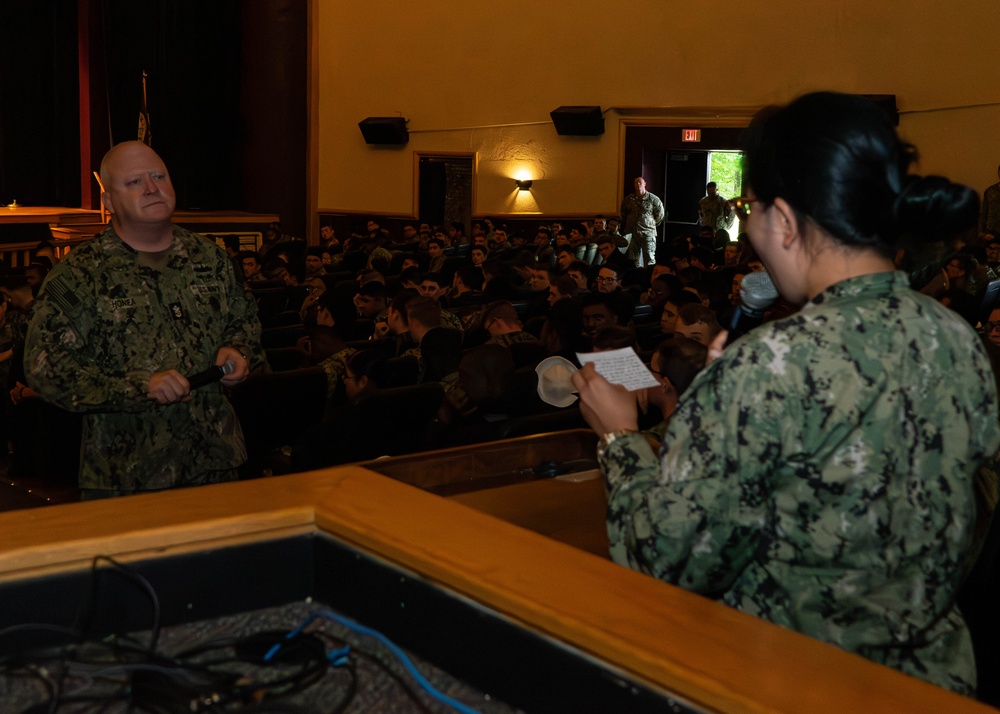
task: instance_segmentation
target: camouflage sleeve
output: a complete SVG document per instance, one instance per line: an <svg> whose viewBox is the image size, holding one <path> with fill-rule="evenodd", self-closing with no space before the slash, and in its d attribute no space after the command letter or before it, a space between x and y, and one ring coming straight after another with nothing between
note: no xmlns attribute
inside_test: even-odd
<svg viewBox="0 0 1000 714"><path fill-rule="evenodd" d="M737 405L732 386L723 386L722 371L715 365L695 383L697 387L669 421L659 460L641 433L616 440L606 449L602 470L606 477L608 492L608 530L612 560L707 596L724 592L751 560L759 544L764 506L762 478L768 467L767 444L775 437L762 418L754 425L754 444L741 443L742 439L725 439L724 434L737 434L749 415L745 405ZM751 457L748 450L759 453Z"/></svg>
<svg viewBox="0 0 1000 714"><path fill-rule="evenodd" d="M664 220L665 216L664 206L661 200L657 197L653 196L654 200L653 204L652 217L655 224L658 225Z"/></svg>
<svg viewBox="0 0 1000 714"><path fill-rule="evenodd" d="M345 348L322 361L317 365L323 369L326 375L327 381L327 389L326 396L327 402L330 402L334 396L341 379L346 372L346 366L351 357L359 351L354 348Z"/></svg>
<svg viewBox="0 0 1000 714"><path fill-rule="evenodd" d="M146 397L147 387L152 371L140 368L123 371L112 363L117 356L97 354L89 338L97 320L96 313L91 307L93 300L91 284L85 267L65 262L58 264L47 279L33 307L33 315L26 338L24 368L28 384L46 401L73 412L98 412L102 411L135 412L152 408L156 403Z"/></svg>

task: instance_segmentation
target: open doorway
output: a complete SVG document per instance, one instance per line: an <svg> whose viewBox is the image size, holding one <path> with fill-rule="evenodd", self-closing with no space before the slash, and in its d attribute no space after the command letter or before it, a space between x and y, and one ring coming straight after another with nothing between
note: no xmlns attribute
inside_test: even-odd
<svg viewBox="0 0 1000 714"><path fill-rule="evenodd" d="M719 194L728 199L738 197L742 190L742 163L739 148L743 127L697 127L697 122L685 125L662 126L626 125L623 161L625 195L631 192L632 178L641 175L647 180L647 189L662 199L668 216L661 227L659 243L669 242L677 237L698 234L698 203L705 194L706 183L715 180ZM693 126L699 139L695 143L684 139L691 134ZM730 232L731 238L738 234L739 227L735 220Z"/></svg>
<svg viewBox="0 0 1000 714"><path fill-rule="evenodd" d="M724 151L710 151L708 159L708 182L716 182L718 194L728 200L732 200L743 195L743 154L739 151L726 150ZM727 228L731 241L735 241L741 229L739 221L734 218L732 222Z"/></svg>
<svg viewBox="0 0 1000 714"><path fill-rule="evenodd" d="M471 235L471 220L474 208L475 153L425 153L415 152L415 187L414 208L419 220L434 226L448 226L457 222L464 226L466 236Z"/></svg>
<svg viewBox="0 0 1000 714"><path fill-rule="evenodd" d="M664 189L664 205L667 212L667 223L671 230L667 237L699 231L699 202L706 194L706 187L709 182L716 182L717 194L728 200L742 196L743 175L742 170L742 152L735 150L726 150L668 151L665 166ZM739 230L739 224L735 219L726 229L730 236L730 240L735 240Z"/></svg>

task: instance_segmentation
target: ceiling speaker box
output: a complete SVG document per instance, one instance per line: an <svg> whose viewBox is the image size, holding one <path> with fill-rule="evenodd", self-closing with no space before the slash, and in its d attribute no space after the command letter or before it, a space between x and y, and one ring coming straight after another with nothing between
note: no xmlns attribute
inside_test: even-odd
<svg viewBox="0 0 1000 714"><path fill-rule="evenodd" d="M406 119L402 117L369 117L359 122L359 127L367 144L386 145L405 145L408 141L408 131L406 127Z"/></svg>
<svg viewBox="0 0 1000 714"><path fill-rule="evenodd" d="M549 113L558 135L575 136L596 136L604 134L604 121L600 106L562 106Z"/></svg>

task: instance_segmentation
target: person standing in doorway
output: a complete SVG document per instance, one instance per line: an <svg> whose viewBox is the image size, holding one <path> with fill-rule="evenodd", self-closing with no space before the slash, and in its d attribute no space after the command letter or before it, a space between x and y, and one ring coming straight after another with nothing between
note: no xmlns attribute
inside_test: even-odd
<svg viewBox="0 0 1000 714"><path fill-rule="evenodd" d="M732 225L734 218L734 214L731 206L727 200L718 194L716 182L709 182L706 187L706 196L699 201L699 222L701 226L711 228L714 233L719 230L728 230Z"/></svg>
<svg viewBox="0 0 1000 714"><path fill-rule="evenodd" d="M665 218L665 211L660 199L647 191L645 178L639 176L634 181L634 193L625 198L621 207L623 234L629 243L625 255L639 267L655 264L657 228Z"/></svg>

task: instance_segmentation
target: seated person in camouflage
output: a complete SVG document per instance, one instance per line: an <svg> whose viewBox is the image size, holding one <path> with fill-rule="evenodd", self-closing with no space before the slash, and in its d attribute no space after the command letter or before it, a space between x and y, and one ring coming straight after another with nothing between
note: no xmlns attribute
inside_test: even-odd
<svg viewBox="0 0 1000 714"><path fill-rule="evenodd" d="M411 339L419 346L425 334L432 329L444 326L441 307L437 301L432 298L420 296L406 302L405 308L407 324L409 328Z"/></svg>
<svg viewBox="0 0 1000 714"><path fill-rule="evenodd" d="M113 146L102 162L103 203L111 215L111 225L90 241L76 248L54 268L43 286L27 335L25 369L29 383L44 399L67 410L84 413L79 485L85 497L114 495L232 480L246 455L241 428L222 388L243 382L253 368L264 363L254 299L236 280L230 259L213 243L171 222L176 200L167 169L156 152L138 141ZM231 369L220 381L192 390L186 377L214 366L230 365Z"/></svg>
<svg viewBox="0 0 1000 714"><path fill-rule="evenodd" d="M565 274L571 264L577 260L576 252L572 247L562 246L556 252L556 260L555 264L558 274Z"/></svg>
<svg viewBox="0 0 1000 714"><path fill-rule="evenodd" d="M443 269L445 265L447 257L444 252L444 242L438 238L431 238L427 243L427 250L429 257L427 272L433 272L440 273Z"/></svg>
<svg viewBox="0 0 1000 714"><path fill-rule="evenodd" d="M386 287L384 283L377 281L370 281L361 285L353 299L358 318L365 320L374 320L380 313L386 309Z"/></svg>
<svg viewBox="0 0 1000 714"><path fill-rule="evenodd" d="M560 275L553 278L550 283L548 302L550 306L561 300L577 298L578 291L577 284L573 279L567 275Z"/></svg>
<svg viewBox="0 0 1000 714"><path fill-rule="evenodd" d="M308 248L304 256L305 276L307 280L327 274L323 260L325 252L329 258L328 252L324 249L318 246L313 246Z"/></svg>
<svg viewBox="0 0 1000 714"><path fill-rule="evenodd" d="M447 297L447 306L454 308L465 307L471 305L481 304L482 300L481 290L483 275L482 271L473 266L466 265L459 268L454 274L451 287Z"/></svg>
<svg viewBox="0 0 1000 714"><path fill-rule="evenodd" d="M578 295L589 291L590 273L590 267L586 262L577 260L570 264L566 271L566 275L571 278L576 283Z"/></svg>
<svg viewBox="0 0 1000 714"><path fill-rule="evenodd" d="M658 387L644 389L639 396L639 406L648 416L659 412L660 421L643 432L649 437L661 442L669 420L676 408L679 399L690 386L696 376L703 368L706 361L707 347L699 342L683 337L677 337L664 340L657 346L650 360L649 368L660 383Z"/></svg>
<svg viewBox="0 0 1000 714"><path fill-rule="evenodd" d="M262 271L258 255L255 251L243 251L239 254L245 280L247 283L266 282L268 277Z"/></svg>
<svg viewBox="0 0 1000 714"><path fill-rule="evenodd" d="M674 329L674 333L678 336L694 340L708 347L722 329L713 310L698 303L683 305L678 311Z"/></svg>
<svg viewBox="0 0 1000 714"><path fill-rule="evenodd" d="M371 347L380 350L388 357L395 357L417 347L410 335L406 312L406 304L411 300L420 297L419 291L412 289L402 289L393 298L388 307L375 317L375 331L370 340Z"/></svg>
<svg viewBox="0 0 1000 714"><path fill-rule="evenodd" d="M554 252L552 245L552 238L550 229L545 226L540 226L536 233L534 244L535 255L537 263L542 263L553 264L555 259Z"/></svg>
<svg viewBox="0 0 1000 714"><path fill-rule="evenodd" d="M431 272L422 276L421 282L417 288L421 295L425 297L430 297L439 301L447 295L448 287L447 283L440 273Z"/></svg>
<svg viewBox="0 0 1000 714"><path fill-rule="evenodd" d="M582 335L592 342L598 330L605 327L627 324L628 320L621 320L620 316L613 299L609 294L597 292L587 294L580 300L581 310L581 321Z"/></svg>
<svg viewBox="0 0 1000 714"><path fill-rule="evenodd" d="M417 289L421 296L432 298L440 303L447 300L449 288L441 274L437 273L427 273L423 278ZM441 326L463 331L465 327L463 321L458 315L451 311L442 309L441 314ZM472 303L477 305L482 295L477 293L477 300ZM481 279L481 272L475 272L477 279ZM470 266L463 266L461 270Z"/></svg>
<svg viewBox="0 0 1000 714"><path fill-rule="evenodd" d="M527 343L538 344L537 338L530 333L524 331L522 323L512 303L508 301L497 301L487 305L480 316L481 323L489 334L488 344L497 344L507 347L516 343Z"/></svg>
<svg viewBox="0 0 1000 714"><path fill-rule="evenodd" d="M748 129L744 150L747 197L735 202L754 246L782 296L802 310L749 331L723 350L723 333L708 351L717 358L698 374L669 421L658 457L637 429L635 396L605 381L589 364L573 375L585 419L601 436L597 457L607 482L609 540L615 561L965 695L975 693L976 670L970 633L955 598L976 550L977 507L974 478L983 466L995 483L994 459L1000 444L996 388L987 357L972 328L937 301L913 290L891 261L901 237L925 241L952 234L970 188L907 174L916 150L900 140L885 113L862 97L819 92L761 114Z"/></svg>

